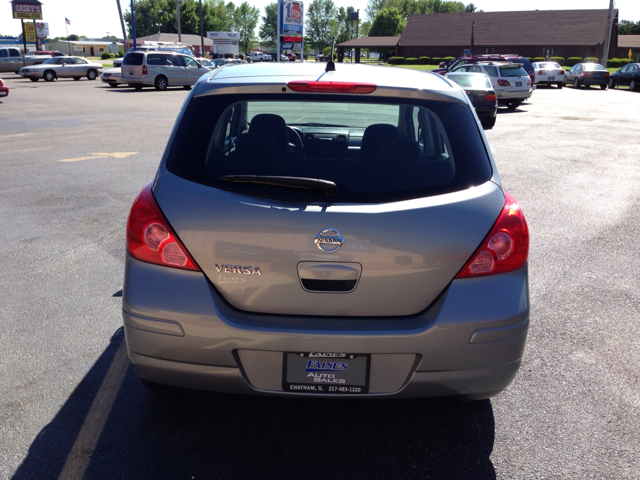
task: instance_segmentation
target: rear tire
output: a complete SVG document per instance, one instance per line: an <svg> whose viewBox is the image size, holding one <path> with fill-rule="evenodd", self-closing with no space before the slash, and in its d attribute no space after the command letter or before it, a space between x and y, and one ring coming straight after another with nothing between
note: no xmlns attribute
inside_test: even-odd
<svg viewBox="0 0 640 480"><path fill-rule="evenodd" d="M578 89L580 86L580 84L577 78L574 81L574 88Z"/></svg>
<svg viewBox="0 0 640 480"><path fill-rule="evenodd" d="M519 101L513 101L507 103L507 108L512 111L516 110L520 105L522 103Z"/></svg>
<svg viewBox="0 0 640 480"><path fill-rule="evenodd" d="M134 89L139 91L142 90L143 86L139 85L134 85L133 87Z"/></svg>
<svg viewBox="0 0 640 480"><path fill-rule="evenodd" d="M602 85L600 85L601 90L606 90L608 87L608 85L604 84Z"/></svg>
<svg viewBox="0 0 640 480"><path fill-rule="evenodd" d="M482 120L482 126L486 129L492 129L495 125L496 121L496 117L492 117L490 118L486 118Z"/></svg>
<svg viewBox="0 0 640 480"><path fill-rule="evenodd" d="M191 90L192 86L188 85L184 85L183 88L183 89L187 90Z"/></svg>
<svg viewBox="0 0 640 480"><path fill-rule="evenodd" d="M94 70L89 70L87 73L87 79L90 80L95 80L97 77L97 72Z"/></svg>
<svg viewBox="0 0 640 480"><path fill-rule="evenodd" d="M168 86L168 82L166 77L162 76L158 76L155 80L154 85L156 90L160 90L162 91L166 90Z"/></svg>
<svg viewBox="0 0 640 480"><path fill-rule="evenodd" d="M115 88L118 86L115 84L109 84L109 87Z"/></svg>
<svg viewBox="0 0 640 480"><path fill-rule="evenodd" d="M614 89L616 86L613 79L611 78L610 77L608 84L609 88Z"/></svg>
<svg viewBox="0 0 640 480"><path fill-rule="evenodd" d="M629 85L629 90L633 91L637 88L637 84L636 84L635 80L631 80L630 84Z"/></svg>
<svg viewBox="0 0 640 480"><path fill-rule="evenodd" d="M564 83L560 82L558 83L557 84L557 88L561 89L563 88L563 84Z"/></svg>
<svg viewBox="0 0 640 480"><path fill-rule="evenodd" d="M78 81L79 81L81 77L73 77L73 80Z"/></svg>
<svg viewBox="0 0 640 480"><path fill-rule="evenodd" d="M54 72L49 70L44 73L43 77L46 82L53 82L56 78L56 76Z"/></svg>
<svg viewBox="0 0 640 480"><path fill-rule="evenodd" d="M32 82L36 82L40 79L38 78L31 78L30 79Z"/></svg>

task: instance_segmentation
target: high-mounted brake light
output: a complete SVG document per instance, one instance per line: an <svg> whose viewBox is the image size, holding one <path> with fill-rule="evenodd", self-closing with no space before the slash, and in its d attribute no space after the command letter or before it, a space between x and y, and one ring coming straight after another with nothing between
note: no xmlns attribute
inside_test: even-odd
<svg viewBox="0 0 640 480"><path fill-rule="evenodd" d="M455 278L465 278L510 272L521 268L527 263L529 248L529 235L527 223L523 213L518 204L510 194L505 192L505 203L502 211L498 219L489 233L464 267Z"/></svg>
<svg viewBox="0 0 640 480"><path fill-rule="evenodd" d="M377 85L368 83L320 81L291 81L286 85L292 90L298 92L327 93L339 93L362 94L366 94L371 93L377 89Z"/></svg>
<svg viewBox="0 0 640 480"><path fill-rule="evenodd" d="M127 250L132 257L142 261L159 265L195 271L201 271L173 230L162 213L151 191L151 183L148 183L140 193L132 205L127 224L126 237Z"/></svg>

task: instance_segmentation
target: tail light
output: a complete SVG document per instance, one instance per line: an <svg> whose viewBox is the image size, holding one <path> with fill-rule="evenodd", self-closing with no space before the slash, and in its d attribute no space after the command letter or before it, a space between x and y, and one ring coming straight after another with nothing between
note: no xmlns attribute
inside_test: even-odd
<svg viewBox="0 0 640 480"><path fill-rule="evenodd" d="M560 70L558 74L560 75L564 75L566 73L562 70Z"/></svg>
<svg viewBox="0 0 640 480"><path fill-rule="evenodd" d="M502 79L498 79L498 85L503 86L511 86L510 82L506 80Z"/></svg>
<svg viewBox="0 0 640 480"><path fill-rule="evenodd" d="M144 75L148 74L148 70L146 65L143 65L142 68L142 74Z"/></svg>
<svg viewBox="0 0 640 480"><path fill-rule="evenodd" d="M604 75L605 78L608 78L610 75L609 71L608 73L607 71Z"/></svg>
<svg viewBox="0 0 640 480"><path fill-rule="evenodd" d="M151 191L151 181L140 193L132 205L127 224L126 237L127 250L131 256L141 261L164 266L196 271L201 271L173 230L162 213Z"/></svg>
<svg viewBox="0 0 640 480"><path fill-rule="evenodd" d="M497 102L497 98L496 94L487 94L485 97L484 102L486 103L493 102L491 103L495 103Z"/></svg>
<svg viewBox="0 0 640 480"><path fill-rule="evenodd" d="M527 84L529 87L532 83L531 79L528 79Z"/></svg>
<svg viewBox="0 0 640 480"><path fill-rule="evenodd" d="M529 248L529 233L525 217L518 204L510 194L505 192L505 203L502 211L498 219L489 233L464 267L455 278L466 278L510 272L521 268L527 263Z"/></svg>
<svg viewBox="0 0 640 480"><path fill-rule="evenodd" d="M590 77L591 75L592 74L588 72L584 72L583 75L583 77Z"/></svg>
<svg viewBox="0 0 640 480"><path fill-rule="evenodd" d="M541 71L538 71L538 75L544 75L546 74L543 70L539 70Z"/></svg>

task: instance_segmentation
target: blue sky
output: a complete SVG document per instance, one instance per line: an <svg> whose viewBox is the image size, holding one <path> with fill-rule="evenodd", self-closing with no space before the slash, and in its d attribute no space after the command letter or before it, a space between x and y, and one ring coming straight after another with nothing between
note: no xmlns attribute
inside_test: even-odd
<svg viewBox="0 0 640 480"><path fill-rule="evenodd" d="M68 32L89 37L100 37L108 34L121 36L121 31L116 4L115 0L43 0L43 21L49 22L50 37L65 36L65 17L71 21ZM515 2L511 0L479 0L472 2L479 8L487 11L540 10L575 9L607 9L609 5L609 0L535 0L535 2ZM620 10L620 20L640 21L640 0L615 0L615 7ZM20 21L11 18L10 4L6 2L3 12L0 16L0 34L7 35L18 35L21 30ZM352 6L360 11L363 19L367 0L334 0L335 5L345 7ZM264 6L274 0L247 0L252 4L258 7L264 12ZM129 8L130 0L120 0L123 11ZM466 5L471 0L462 0ZM242 0L235 0L236 5Z"/></svg>

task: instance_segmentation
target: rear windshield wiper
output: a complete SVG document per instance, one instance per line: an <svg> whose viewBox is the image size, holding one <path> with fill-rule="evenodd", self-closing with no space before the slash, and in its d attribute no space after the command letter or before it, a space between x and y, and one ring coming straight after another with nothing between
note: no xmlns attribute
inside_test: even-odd
<svg viewBox="0 0 640 480"><path fill-rule="evenodd" d="M330 124L315 122L310 122L306 123L288 123L288 125L303 126L308 126L327 127L341 127L346 128L350 127L348 125Z"/></svg>
<svg viewBox="0 0 640 480"><path fill-rule="evenodd" d="M275 176L247 175L227 175L218 178L219 181L242 183L260 184L267 185L320 191L328 195L334 195L337 191L337 187L335 183L327 180L299 177Z"/></svg>

